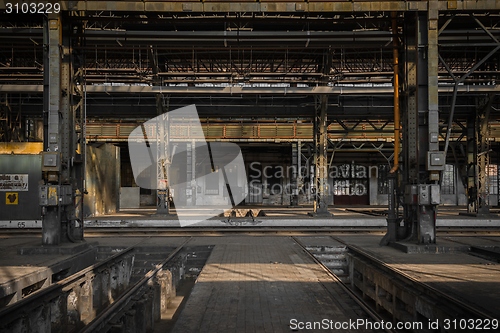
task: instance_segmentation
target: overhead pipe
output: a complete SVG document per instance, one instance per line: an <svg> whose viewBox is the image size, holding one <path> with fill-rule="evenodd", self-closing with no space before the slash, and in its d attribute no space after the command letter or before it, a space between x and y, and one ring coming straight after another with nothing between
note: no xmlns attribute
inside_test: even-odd
<svg viewBox="0 0 500 333"><path fill-rule="evenodd" d="M390 171L390 173L395 173L399 166L400 140L400 116L399 93L399 41L397 35L398 28L397 25L397 15L396 11L391 13L392 21L393 45L393 56L394 78L394 84L393 82L394 90L394 163L393 167Z"/></svg>

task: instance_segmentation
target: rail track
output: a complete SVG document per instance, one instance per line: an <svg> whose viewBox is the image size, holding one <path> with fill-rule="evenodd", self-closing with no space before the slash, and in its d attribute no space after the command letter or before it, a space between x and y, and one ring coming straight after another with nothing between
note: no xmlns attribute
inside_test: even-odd
<svg viewBox="0 0 500 333"><path fill-rule="evenodd" d="M291 237L302 249L316 264L320 266L322 270L326 272L342 289L366 314L372 320L380 327L377 331L391 333L396 333L397 331L391 328L384 326L385 320L366 302L357 294L350 288L348 287L346 283L334 273L322 262L313 254L309 251L305 245L298 239L295 237Z"/></svg>
<svg viewBox="0 0 500 333"><path fill-rule="evenodd" d="M275 235L286 236L307 235L330 234L366 234L383 235L386 231L385 227L318 227L314 226L310 227L263 227L247 226L243 227L235 226L230 227L188 227L184 228L178 227L129 227L117 228L119 227L107 228L102 227L94 228L85 228L85 235L91 237L102 237L118 235L127 236L184 236L188 237L193 236L215 236L245 234L246 235ZM496 228L482 227L443 227L437 229L437 236L471 235L476 236L500 236L500 229ZM41 235L41 230L37 228L30 229L6 228L0 229L0 238L10 237L23 237L35 235Z"/></svg>
<svg viewBox="0 0 500 333"><path fill-rule="evenodd" d="M474 307L469 304L418 280L400 270L385 263L359 247L347 243L341 239L334 236L329 236L336 241L345 246L348 254L349 270L348 282L345 283L346 278L340 278L320 260L320 256L314 254L303 244L296 237L292 237L315 262L328 272L331 277L341 285L348 295L366 311L375 322L404 323L415 323L417 329L411 329L395 330L393 325L383 327L388 332L430 332L427 326L431 323L439 323L439 330L443 332L472 332L476 330L467 328L466 323L473 322L489 323L491 330L493 322L498 329L498 319L480 309ZM490 252L481 248L476 251L485 256L492 256ZM461 327L456 323L457 318L465 322L465 327ZM452 326L455 319L455 327Z"/></svg>
<svg viewBox="0 0 500 333"><path fill-rule="evenodd" d="M18 301L0 310L0 333L31 332L50 333L67 332L117 332L128 330L132 326L136 327L133 331L142 332L150 328L166 305L160 301L171 297L165 293L175 294L175 284L180 280L171 271L184 272L184 266L180 268L172 264L190 238L184 241L152 269L145 274L141 274L137 282L133 283L134 263L144 239L125 249L116 249L106 258L70 276L38 290ZM135 313L142 313L141 318L134 318ZM141 311L133 311L140 306Z"/></svg>
<svg viewBox="0 0 500 333"><path fill-rule="evenodd" d="M165 310L166 306L161 300L167 298L163 294L168 293L171 288L166 286L168 280L172 281L172 275L165 274L168 266L191 239L187 239L179 246L174 251L169 254L167 258L159 263L143 277L117 298L87 325L83 329L79 331L80 333L107 332L144 332L153 330L155 321L159 319L161 312Z"/></svg>
<svg viewBox="0 0 500 333"><path fill-rule="evenodd" d="M35 292L14 304L0 310L0 332L22 332L17 327L28 327L28 331L37 324L39 332L123 332L152 330L155 322L165 309L166 294L175 290L175 278L171 268L183 250L189 248L186 244L195 236L267 235L291 237L343 290L373 323L379 323L376 332L401 332L386 323L420 323L424 325L433 321L441 323L456 318L494 322L499 319L489 314L414 278L406 273L385 263L358 246L344 242L339 236L347 234L383 234L384 230L377 228L350 229L346 228L233 228L215 229L211 228L183 228L163 230L141 228L120 230L91 230L91 236L133 235L186 237L178 247L170 249L147 274L142 272L136 283L132 278L132 268L137 260L137 249L144 239L79 272ZM303 244L299 236L321 236L334 241L346 249L346 256L349 267L343 271L349 276L341 277ZM491 229L467 228L468 234L486 238L500 233ZM439 231L439 236L452 235L464 236L464 228L447 229ZM479 248L480 255L495 258L487 249ZM27 236L23 234L5 232L6 237ZM465 332L468 330L448 330L440 326L442 332ZM407 329L402 331L426 332L426 330ZM490 238L493 245L497 243L496 239Z"/></svg>

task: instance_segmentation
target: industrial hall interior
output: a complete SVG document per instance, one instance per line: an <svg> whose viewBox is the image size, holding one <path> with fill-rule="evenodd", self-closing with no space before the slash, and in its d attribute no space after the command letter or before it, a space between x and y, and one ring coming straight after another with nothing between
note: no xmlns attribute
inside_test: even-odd
<svg viewBox="0 0 500 333"><path fill-rule="evenodd" d="M500 0L170 0L112 0L108 1L0 0L0 332L321 332L469 332L500 331Z"/></svg>

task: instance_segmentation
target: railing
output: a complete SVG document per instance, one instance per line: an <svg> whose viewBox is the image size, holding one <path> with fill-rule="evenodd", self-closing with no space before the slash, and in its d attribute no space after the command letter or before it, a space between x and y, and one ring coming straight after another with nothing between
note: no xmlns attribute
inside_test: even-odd
<svg viewBox="0 0 500 333"><path fill-rule="evenodd" d="M171 127L170 136L170 140L183 140L202 139L204 135L207 140L276 140L312 140L313 136L313 125L309 123L281 123L251 124L247 123L237 124L206 123L201 125L203 133L196 131L196 127L175 125ZM88 141L126 141L129 135L138 124L126 124L122 123L114 124L96 124L88 123L86 129ZM328 128L336 133L329 133L329 139L359 139L392 141L392 125L388 125L383 131L373 131L369 130L352 133L348 133L338 125L333 124ZM155 137L155 128L146 128L147 135L151 137Z"/></svg>

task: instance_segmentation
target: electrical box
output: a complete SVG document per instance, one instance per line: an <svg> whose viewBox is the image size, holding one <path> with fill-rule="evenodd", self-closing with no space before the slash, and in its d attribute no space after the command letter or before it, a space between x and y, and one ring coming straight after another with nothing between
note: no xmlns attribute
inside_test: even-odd
<svg viewBox="0 0 500 333"><path fill-rule="evenodd" d="M60 188L60 199L61 205L69 205L73 204L73 200L72 193L73 193L72 186L70 185L61 185Z"/></svg>
<svg viewBox="0 0 500 333"><path fill-rule="evenodd" d="M415 185L406 185L405 188L405 203L408 204L417 204L417 186Z"/></svg>
<svg viewBox="0 0 500 333"><path fill-rule="evenodd" d="M440 186L437 184L426 184L424 185L418 185L418 201L419 205L439 205L441 200L440 199Z"/></svg>
<svg viewBox="0 0 500 333"><path fill-rule="evenodd" d="M60 154L57 152L42 152L42 171L45 172L59 172L60 170Z"/></svg>
<svg viewBox="0 0 500 333"><path fill-rule="evenodd" d="M430 203L430 199L429 186L427 185L419 185L418 188L418 201L419 205L429 205Z"/></svg>
<svg viewBox="0 0 500 333"><path fill-rule="evenodd" d="M440 171L444 170L445 166L445 159L444 152L440 151L430 151L428 152L427 153L427 171Z"/></svg>
<svg viewBox="0 0 500 333"><path fill-rule="evenodd" d="M430 186L430 204L433 205L437 205L441 204L440 187L441 186L437 184L433 184L431 185Z"/></svg>
<svg viewBox="0 0 500 333"><path fill-rule="evenodd" d="M39 188L39 205L42 206L57 206L58 202L57 197L58 199L57 190L57 186L44 185L40 185Z"/></svg>
<svg viewBox="0 0 500 333"><path fill-rule="evenodd" d="M72 204L72 187L69 185L39 185L39 206L49 206L68 205Z"/></svg>

